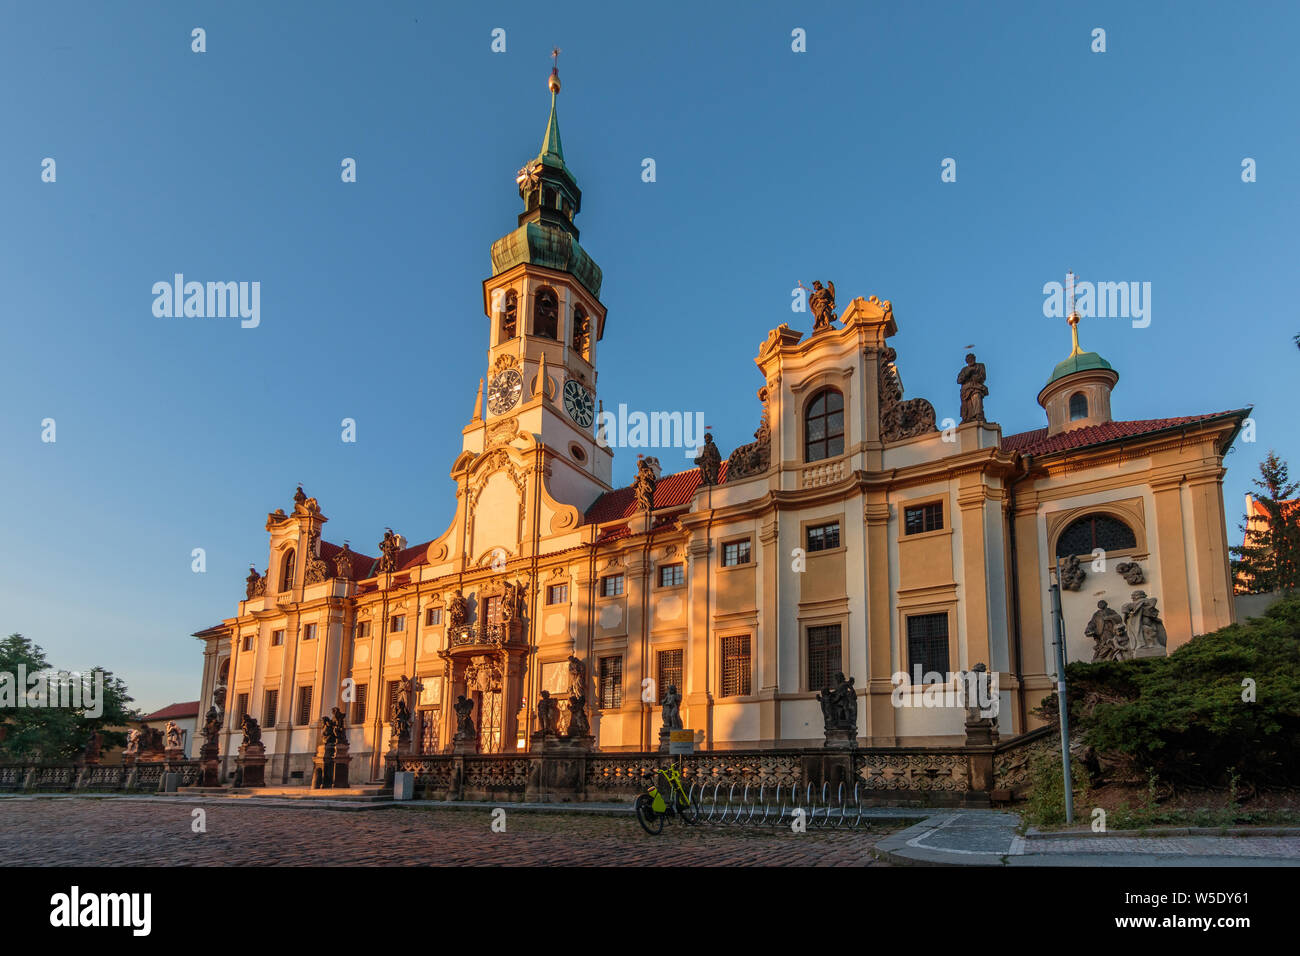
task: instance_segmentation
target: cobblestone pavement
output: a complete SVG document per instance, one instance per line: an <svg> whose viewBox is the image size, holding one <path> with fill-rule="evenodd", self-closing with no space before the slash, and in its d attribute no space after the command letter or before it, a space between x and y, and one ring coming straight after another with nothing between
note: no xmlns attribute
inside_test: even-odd
<svg viewBox="0 0 1300 956"><path fill-rule="evenodd" d="M1300 837L1168 837L1038 838L1023 841L1023 855L1030 856L1044 854L1120 854L1200 855L1289 859L1300 859Z"/></svg>
<svg viewBox="0 0 1300 956"><path fill-rule="evenodd" d="M638 865L766 866L797 865L879 866L870 850L895 824L884 824L857 831L793 833L789 830L734 830L666 822L663 834L654 838L642 832L633 815L595 816L570 813L547 814L506 811L506 832L493 833L490 811L392 808L350 813L303 807L232 806L226 801L196 803L86 798L0 800L0 860L5 865L68 865L107 866L156 865ZM194 808L206 811L206 833L191 831Z"/></svg>

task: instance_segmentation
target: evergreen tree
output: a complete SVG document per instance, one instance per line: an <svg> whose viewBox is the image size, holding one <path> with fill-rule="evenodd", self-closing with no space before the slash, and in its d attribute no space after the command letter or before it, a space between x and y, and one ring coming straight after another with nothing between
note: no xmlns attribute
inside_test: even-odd
<svg viewBox="0 0 1300 956"><path fill-rule="evenodd" d="M1300 589L1300 503L1295 501L1300 485L1290 481L1287 464L1271 450L1259 467L1261 476L1253 482L1261 491L1254 498L1266 514L1247 514L1243 525L1239 526L1244 535L1243 545L1230 547L1233 558L1231 565L1234 576L1250 594Z"/></svg>

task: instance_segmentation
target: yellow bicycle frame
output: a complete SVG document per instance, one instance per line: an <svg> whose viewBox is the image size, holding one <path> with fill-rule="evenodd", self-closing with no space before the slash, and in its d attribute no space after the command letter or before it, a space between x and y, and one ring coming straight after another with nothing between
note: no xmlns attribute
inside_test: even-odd
<svg viewBox="0 0 1300 956"><path fill-rule="evenodd" d="M680 790L684 794L684 788L681 781L680 771L675 767L670 766L667 770L659 770L655 773L662 775L668 781L670 790ZM655 812L661 814L666 812L668 808L667 802L657 788L652 784L648 789L648 793L652 796L653 800L652 806Z"/></svg>

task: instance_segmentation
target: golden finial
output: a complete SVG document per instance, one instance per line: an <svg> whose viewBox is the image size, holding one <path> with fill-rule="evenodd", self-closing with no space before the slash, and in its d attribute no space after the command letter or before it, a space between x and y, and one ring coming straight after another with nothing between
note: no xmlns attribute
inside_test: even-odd
<svg viewBox="0 0 1300 956"><path fill-rule="evenodd" d="M1075 305L1074 291L1077 277L1072 271L1067 271L1066 284L1066 294L1069 308L1068 321L1071 328L1072 338L1072 350L1071 355L1081 354L1082 350L1079 342L1078 331L1078 325L1080 321L1080 316Z"/></svg>
<svg viewBox="0 0 1300 956"><path fill-rule="evenodd" d="M548 86L553 95L560 93L560 81L558 75L558 55L562 52L560 48L554 47L552 53L554 64L548 82Z"/></svg>

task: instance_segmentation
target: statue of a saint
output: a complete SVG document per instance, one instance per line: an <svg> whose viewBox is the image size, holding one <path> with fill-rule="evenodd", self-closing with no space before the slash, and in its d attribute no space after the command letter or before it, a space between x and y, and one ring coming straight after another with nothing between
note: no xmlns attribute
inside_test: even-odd
<svg viewBox="0 0 1300 956"><path fill-rule="evenodd" d="M473 701L464 695L458 695L457 700L452 707L457 717L457 727L456 738L460 740L474 739L475 729L471 715L474 707Z"/></svg>
<svg viewBox="0 0 1300 956"><path fill-rule="evenodd" d="M637 474L633 483L633 490L637 506L637 510L647 512L652 511L654 498L657 482L653 467L648 459L643 458L638 461Z"/></svg>
<svg viewBox="0 0 1300 956"><path fill-rule="evenodd" d="M205 740L205 744L215 746L223 722L221 713L215 703L209 708L205 718L203 733Z"/></svg>
<svg viewBox="0 0 1300 956"><path fill-rule="evenodd" d="M671 731L683 729L680 713L680 706L682 698L675 684L670 684L666 692L661 698L663 728Z"/></svg>
<svg viewBox="0 0 1300 956"><path fill-rule="evenodd" d="M1132 592L1132 602L1124 605L1122 609L1126 630L1134 650L1167 646L1167 634L1156 605L1157 599L1148 597L1144 591L1139 590Z"/></svg>
<svg viewBox="0 0 1300 956"><path fill-rule="evenodd" d="M381 553L378 569L380 573L390 573L396 571L396 556L400 549L398 538L393 532L391 528L387 528L384 536L379 546Z"/></svg>
<svg viewBox="0 0 1300 956"><path fill-rule="evenodd" d="M140 751L143 734L139 728L130 731L128 738L128 743L124 753L137 753Z"/></svg>
<svg viewBox="0 0 1300 956"><path fill-rule="evenodd" d="M568 703L570 719L567 733L568 737L585 737L590 735L590 725L585 710L585 696L571 693Z"/></svg>
<svg viewBox="0 0 1300 956"><path fill-rule="evenodd" d="M586 688L585 683L585 666L582 661L571 654L568 658L569 688L570 696L585 696Z"/></svg>
<svg viewBox="0 0 1300 956"><path fill-rule="evenodd" d="M244 714L241 721L241 726L243 733L243 746L257 745L261 745L261 729L257 720L248 714Z"/></svg>
<svg viewBox="0 0 1300 956"><path fill-rule="evenodd" d="M703 483L710 486L718 484L721 461L720 453L711 434L707 431L704 436L704 444L699 454L693 461L700 470Z"/></svg>
<svg viewBox="0 0 1300 956"><path fill-rule="evenodd" d="M558 703L552 699L548 690L542 690L537 707L537 716L539 732L543 736L558 736L559 709Z"/></svg>
<svg viewBox="0 0 1300 956"><path fill-rule="evenodd" d="M346 746L348 742L344 714L336 705L332 710L332 719L334 727L336 742Z"/></svg>
<svg viewBox="0 0 1300 956"><path fill-rule="evenodd" d="M390 724L392 735L395 739L401 740L410 739L411 712L405 697L399 695L394 706Z"/></svg>
<svg viewBox="0 0 1300 956"><path fill-rule="evenodd" d="M1119 613L1109 608L1106 600L1098 600L1097 605L1098 610L1094 612L1085 629L1085 636L1094 640L1094 653L1091 661L1121 660L1131 656L1124 622Z"/></svg>
<svg viewBox="0 0 1300 956"><path fill-rule="evenodd" d="M456 589L452 595L447 598L445 608L448 628L454 631L464 626L467 618L467 603L460 590Z"/></svg>
<svg viewBox="0 0 1300 956"><path fill-rule="evenodd" d="M968 353L965 358L966 364L958 374L957 381L960 386L960 402L961 422L985 422L983 402L989 391L985 384L986 372L984 364L977 362L974 353Z"/></svg>
<svg viewBox="0 0 1300 956"><path fill-rule="evenodd" d="M265 585L262 576L254 566L250 566L250 570L246 580L246 597L250 599L264 592ZM262 589L259 591L259 584Z"/></svg>
<svg viewBox="0 0 1300 956"><path fill-rule="evenodd" d="M181 732L174 720L169 720L165 726L166 745L167 749L176 750L181 748Z"/></svg>
<svg viewBox="0 0 1300 956"><path fill-rule="evenodd" d="M835 311L835 287L833 282L828 282L824 289L820 281L813 281L813 290L808 299L809 310L814 314L814 333L831 329L831 323L837 319Z"/></svg>

